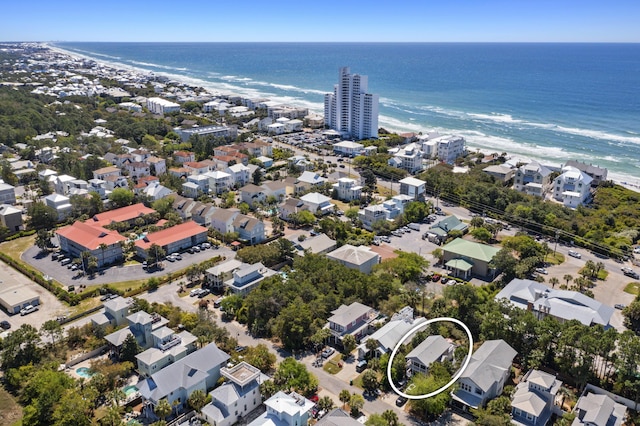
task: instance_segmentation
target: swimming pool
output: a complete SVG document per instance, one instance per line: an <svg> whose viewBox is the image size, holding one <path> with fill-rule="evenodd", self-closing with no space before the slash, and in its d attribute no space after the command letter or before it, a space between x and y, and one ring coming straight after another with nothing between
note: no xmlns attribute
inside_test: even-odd
<svg viewBox="0 0 640 426"><path fill-rule="evenodd" d="M93 375L88 367L80 367L76 369L76 374L80 376L80 377L87 378L87 379L92 377Z"/></svg>
<svg viewBox="0 0 640 426"><path fill-rule="evenodd" d="M134 385L131 385L127 386L122 389L126 396L129 396L139 391L139 389Z"/></svg>

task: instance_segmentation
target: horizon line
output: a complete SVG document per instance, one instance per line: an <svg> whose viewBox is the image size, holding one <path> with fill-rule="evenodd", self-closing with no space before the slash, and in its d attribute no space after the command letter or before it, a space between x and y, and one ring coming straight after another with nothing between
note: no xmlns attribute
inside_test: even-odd
<svg viewBox="0 0 640 426"><path fill-rule="evenodd" d="M18 41L2 40L0 43L42 43L46 44L51 43L177 43L213 43L262 44L272 43L285 44L351 44L355 43L360 44L640 44L640 41L191 41L187 40L177 41L160 41L138 40L125 41L119 40L57 40L35 41Z"/></svg>

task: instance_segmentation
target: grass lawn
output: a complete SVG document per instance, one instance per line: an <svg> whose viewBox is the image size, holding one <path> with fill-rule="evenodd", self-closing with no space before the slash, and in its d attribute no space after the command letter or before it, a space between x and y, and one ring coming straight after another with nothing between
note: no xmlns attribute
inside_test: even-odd
<svg viewBox="0 0 640 426"><path fill-rule="evenodd" d="M342 363L342 362L340 353L331 358L324 363L323 370L329 373L330 374L336 374L343 368L338 365Z"/></svg>
<svg viewBox="0 0 640 426"><path fill-rule="evenodd" d="M380 196L385 197L392 197L392 196L397 194L397 191L392 191L391 189L384 187L380 185L376 185L376 191Z"/></svg>
<svg viewBox="0 0 640 426"><path fill-rule="evenodd" d="M625 292L634 295L636 295L640 294L640 282L631 282L625 286L624 291Z"/></svg>
<svg viewBox="0 0 640 426"><path fill-rule="evenodd" d="M3 387L0 387L0 426L7 426L16 424L22 417L22 409L13 396L6 391Z"/></svg>
<svg viewBox="0 0 640 426"><path fill-rule="evenodd" d="M598 280L603 280L603 281L607 279L609 272L603 269L598 272L597 277Z"/></svg>
<svg viewBox="0 0 640 426"><path fill-rule="evenodd" d="M546 262L547 262L552 265L557 265L562 263L565 261L565 257L562 253L557 252L554 254L552 253L546 256Z"/></svg>
<svg viewBox="0 0 640 426"><path fill-rule="evenodd" d="M34 235L29 236L15 239L15 240L3 242L0 246L0 249L5 253L15 259L20 261L20 256L25 250L34 245L36 236Z"/></svg>

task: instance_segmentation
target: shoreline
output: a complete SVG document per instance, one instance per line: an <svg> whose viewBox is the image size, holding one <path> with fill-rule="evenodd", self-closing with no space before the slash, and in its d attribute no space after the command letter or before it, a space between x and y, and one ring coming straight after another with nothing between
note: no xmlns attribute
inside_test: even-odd
<svg viewBox="0 0 640 426"><path fill-rule="evenodd" d="M119 62L115 58L111 60L96 58L83 53L75 52L45 42L40 44L53 52L74 58L92 61L106 68L116 70L121 69L147 76L149 75L162 76L193 87L201 87L214 96L218 95L222 96L234 94L246 97L269 97L290 105L308 108L310 112L323 115L323 108L313 107L317 104L289 96L281 96L265 91L261 91L251 88L240 90L236 87L232 88L230 84L210 82L200 78L195 78L173 73L169 71L154 71L144 68L140 65L132 65ZM428 133L434 131L444 134L456 134L454 130L441 129L437 127L423 127L418 124L401 127L402 123L397 123L401 120L389 116L387 120L396 124L389 123L383 124L381 119L380 126L397 133L414 132ZM619 185L636 192L640 192L640 176L614 172L608 169L608 179ZM574 158L569 156L563 161L550 162L547 157L506 151L508 157L526 160L534 160L546 165L557 167ZM472 152L476 151L488 154L495 152L503 152L504 149L491 149L481 145L476 145L464 134L468 151ZM228 90L224 91L226 85ZM544 146L539 149L544 150Z"/></svg>

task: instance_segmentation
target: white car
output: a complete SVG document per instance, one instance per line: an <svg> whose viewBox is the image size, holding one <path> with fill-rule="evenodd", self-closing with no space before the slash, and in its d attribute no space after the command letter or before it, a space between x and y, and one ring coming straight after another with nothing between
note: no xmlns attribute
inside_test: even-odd
<svg viewBox="0 0 640 426"><path fill-rule="evenodd" d="M38 309L38 307L32 305L28 305L21 309L20 314L22 316L24 316L37 311Z"/></svg>
<svg viewBox="0 0 640 426"><path fill-rule="evenodd" d="M581 259L581 254L573 250L569 250L568 253L569 256L579 259Z"/></svg>

